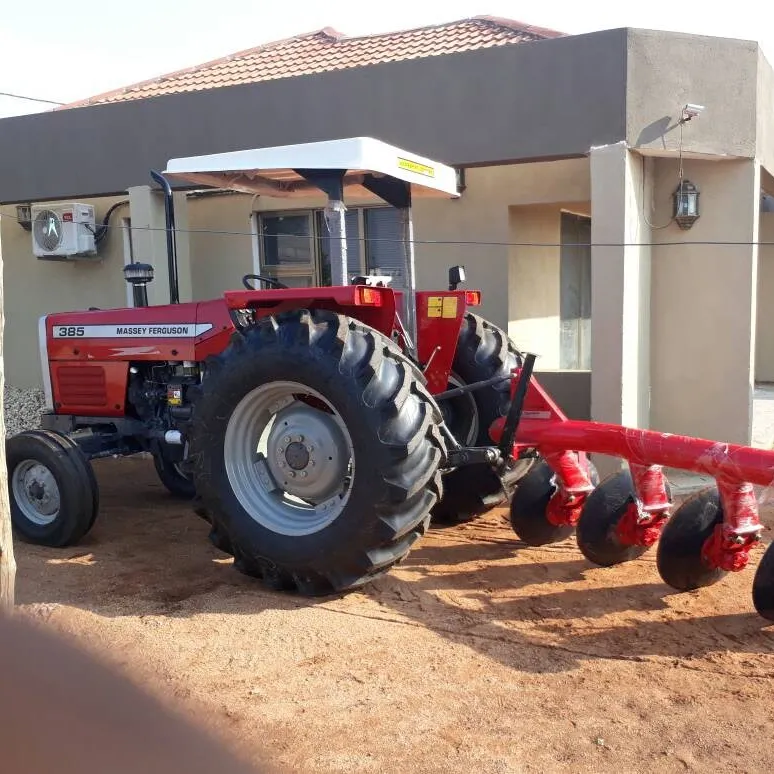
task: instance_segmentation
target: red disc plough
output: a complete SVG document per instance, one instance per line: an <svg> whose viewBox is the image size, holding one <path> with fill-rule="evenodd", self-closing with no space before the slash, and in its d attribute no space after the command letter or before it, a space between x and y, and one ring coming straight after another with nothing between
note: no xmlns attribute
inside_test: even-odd
<svg viewBox="0 0 774 774"><path fill-rule="evenodd" d="M742 571L748 564L751 550L760 545L762 530L754 486L768 487L774 479L774 451L673 434L597 422L569 420L531 374L534 356L529 355L523 366L515 370L511 390L517 420L508 428L509 418L496 419L489 431L494 442L501 444L509 429L513 437L512 459L531 454L536 458L533 468L520 483L511 501L511 524L521 539L534 546L563 540L574 531L580 551L592 563L607 567L637 558L657 543L657 570L666 584L682 592L713 584L728 573ZM774 547L768 547L758 566L753 585L753 603L761 616L774 621ZM690 497L674 510L672 493L663 468L680 469L711 476L716 484ZM599 483L588 453L615 457L625 462L624 468Z"/></svg>

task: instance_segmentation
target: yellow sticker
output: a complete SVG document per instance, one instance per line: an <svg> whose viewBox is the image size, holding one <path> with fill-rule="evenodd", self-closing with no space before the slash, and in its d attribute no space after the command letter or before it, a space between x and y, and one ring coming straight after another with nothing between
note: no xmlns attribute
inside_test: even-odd
<svg viewBox="0 0 774 774"><path fill-rule="evenodd" d="M429 177L434 177L435 173L434 168L421 163L404 158L398 156L398 167L405 170Z"/></svg>
<svg viewBox="0 0 774 774"><path fill-rule="evenodd" d="M442 318L455 318L457 315L458 300L456 296L448 296L443 298L442 313Z"/></svg>
<svg viewBox="0 0 774 774"><path fill-rule="evenodd" d="M438 318L442 317L444 299L440 296L432 296L428 298L428 311L427 313L429 318Z"/></svg>

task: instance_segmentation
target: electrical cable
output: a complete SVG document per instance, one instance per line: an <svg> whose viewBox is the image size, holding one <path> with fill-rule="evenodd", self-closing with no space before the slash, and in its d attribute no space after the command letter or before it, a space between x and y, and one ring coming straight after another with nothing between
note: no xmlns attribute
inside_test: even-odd
<svg viewBox="0 0 774 774"><path fill-rule="evenodd" d="M44 99L36 98L17 94L4 92L0 92L0 97L6 97L42 103L53 104L53 105L62 106L67 103L60 102Z"/></svg>
<svg viewBox="0 0 774 774"><path fill-rule="evenodd" d="M443 240L413 239L410 244L419 245L449 245L491 247L527 247L550 248L575 247L652 247L719 246L732 247L737 246L774 246L774 241L728 240L694 240L642 242L514 242L471 240ZM237 236L255 238L255 233L248 231L236 231L212 229L186 229L176 228L174 233ZM107 225L107 229L119 229L134 232L167 232L165 227L137 226L126 226L122 224ZM403 241L399 239L359 237L347 237L354 241L397 244ZM296 238L308 241L311 237L305 236L273 235L278 239L286 240ZM0 217L18 222L18 218L10 214L0 212ZM265 239L270 235L264 235Z"/></svg>

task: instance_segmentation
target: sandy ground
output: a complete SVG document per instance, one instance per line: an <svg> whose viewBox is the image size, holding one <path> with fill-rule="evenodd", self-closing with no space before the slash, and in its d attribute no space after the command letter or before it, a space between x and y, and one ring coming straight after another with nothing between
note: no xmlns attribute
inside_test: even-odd
<svg viewBox="0 0 774 774"><path fill-rule="evenodd" d="M498 511L473 525L432 530L403 566L360 593L312 601L271 593L241 575L206 541L207 525L169 497L146 460L104 461L95 466L102 488L102 511L94 531L80 547L58 551L17 544L18 598L24 609L111 661L152 692L212 730L249 757L266 748L284 769L301 772L684 772L770 772L774 766L774 629L755 615L750 598L751 568L699 593L673 594L657 577L653 552L632 564L607 570L590 566L570 541L537 551L520 545Z"/></svg>

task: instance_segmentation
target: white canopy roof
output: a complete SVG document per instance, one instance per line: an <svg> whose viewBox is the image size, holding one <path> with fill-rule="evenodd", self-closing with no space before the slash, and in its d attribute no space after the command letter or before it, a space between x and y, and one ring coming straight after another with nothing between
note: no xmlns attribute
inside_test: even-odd
<svg viewBox="0 0 774 774"><path fill-rule="evenodd" d="M171 159L164 174L170 181L179 180L212 187L283 198L308 196L317 190L296 173L295 169L318 170L347 170L344 180L346 194L357 196L370 195L361 185L365 174L371 173L377 176L389 176L410 183L413 196L458 197L456 172L453 168L416 155L369 137L354 138L290 145Z"/></svg>

